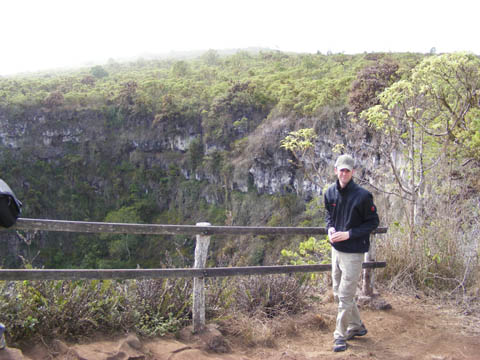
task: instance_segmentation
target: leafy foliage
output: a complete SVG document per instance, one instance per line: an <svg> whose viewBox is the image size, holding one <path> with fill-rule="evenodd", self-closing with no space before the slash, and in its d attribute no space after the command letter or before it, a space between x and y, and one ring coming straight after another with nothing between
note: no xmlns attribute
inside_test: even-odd
<svg viewBox="0 0 480 360"><path fill-rule="evenodd" d="M378 95L386 88L398 80L400 76L397 72L400 66L397 63L390 61L389 62L384 61L378 62L361 70L356 79L352 84L351 90L349 94L349 102L350 108L357 116L363 111L379 103Z"/></svg>
<svg viewBox="0 0 480 360"><path fill-rule="evenodd" d="M297 250L282 249L281 254L283 258L293 265L319 264L327 264L331 263L331 246L328 241L328 238L318 240L314 237L309 237L306 241L300 242ZM313 280L320 278L325 278L321 272L320 274L314 273L310 275L310 279ZM303 275L301 276L304 278L307 276Z"/></svg>
<svg viewBox="0 0 480 360"><path fill-rule="evenodd" d="M373 107L363 113L369 123L382 133L383 143L382 152L392 171L396 186L395 193L409 202L407 219L410 230L410 246L416 246L415 235L416 227L422 224L420 219L425 218L425 203L429 197L425 192L425 185L438 182L439 172L433 170L442 165L461 158L462 154L475 152L475 149L469 149L467 144L471 144L472 124L468 122L471 118L470 112L477 113L479 106L477 94L480 90L480 74L479 69L480 61L474 56L463 54L446 54L441 56L429 57L412 70L411 78L399 81L384 91L380 96L380 104ZM395 158L394 153L396 149L402 151L407 165L402 165L399 158ZM408 172L408 177L401 175L404 171Z"/></svg>
<svg viewBox="0 0 480 360"><path fill-rule="evenodd" d="M174 333L187 324L191 315L191 280L162 280L97 281L29 281L5 283L0 283L0 322L8 324L8 344L14 344L40 338L47 340L58 338L72 340L81 337L85 338L101 331L106 334L121 331L131 331L143 336L162 336L168 333ZM208 313L222 318L233 311L263 312L272 317L284 314L297 313L303 309L310 286L300 283L297 279L286 276L271 276L266 278L251 277L240 280L238 288L233 282L216 283L212 281L207 287Z"/></svg>
<svg viewBox="0 0 480 360"><path fill-rule="evenodd" d="M476 201L475 192L467 191L465 186L478 189L477 183L472 177L478 176L478 127L480 82L478 57L470 54L457 53L426 57L409 71L405 71L399 63L379 62L360 71L357 80L353 82L349 99L353 134L368 134L361 144L370 150L356 148L358 157L378 155L369 170L376 185L369 183L386 202L386 218L395 219L391 239L380 251L393 266L387 277L403 280L399 283L408 283L415 288L430 289L450 288L453 293L464 289L476 279L471 273L474 268L471 249L477 242L473 233L477 227L468 225L458 217L465 202ZM316 163L310 159L315 152L317 136L313 129L307 128L290 133L281 144L291 152L299 164ZM286 251L282 254L303 260L301 252ZM468 254L468 260L462 262L456 255L458 251ZM313 176L317 173L316 169L304 167ZM469 216L468 224L477 224L473 216Z"/></svg>
<svg viewBox="0 0 480 360"><path fill-rule="evenodd" d="M316 264L320 263L323 264L327 264L331 261L330 257L330 253L331 247L328 243L328 239L318 240L314 237L309 237L308 240L304 241L300 243L297 251L288 250L286 249L282 250L281 255L288 260L293 265Z"/></svg>
<svg viewBox="0 0 480 360"><path fill-rule="evenodd" d="M280 142L280 146L290 152L293 156L295 160L293 161L295 166L303 169L305 176L313 183L319 184L319 171L315 157L315 143L318 137L313 128L306 128L291 132Z"/></svg>
<svg viewBox="0 0 480 360"><path fill-rule="evenodd" d="M134 331L145 336L163 335L168 332L173 332L184 324L189 315L190 307L189 299L191 290L189 283L185 281L154 280L130 281L125 282L106 280L102 281L94 280L92 281L30 281L2 283L0 288L1 310L0 321L8 325L8 343L14 343L27 340L33 337L49 339L56 337L71 339L89 336L96 332L115 333L119 331Z"/></svg>

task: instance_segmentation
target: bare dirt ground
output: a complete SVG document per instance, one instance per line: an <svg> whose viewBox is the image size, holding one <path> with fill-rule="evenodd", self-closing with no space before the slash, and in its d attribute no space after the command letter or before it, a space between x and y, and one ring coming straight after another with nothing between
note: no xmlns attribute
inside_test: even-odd
<svg viewBox="0 0 480 360"><path fill-rule="evenodd" d="M51 360L124 360L128 359L163 360L306 360L380 359L398 360L447 360L480 359L480 326L476 317L460 315L451 308L428 304L414 297L384 296L385 300L393 307L389 310L373 310L366 308L361 309L362 318L368 329L368 335L348 341L349 348L344 353L332 353L332 334L334 327L336 311L336 305L332 302L322 304L303 315L286 318L275 324L276 330L264 329L269 335L252 333L250 341L245 341L245 333L232 331L233 326L224 325L210 326L204 337L194 336L186 328L180 335L154 339L139 339L133 335L127 335L112 339L98 339L94 342L79 344L69 344L58 340L48 344L38 344L28 349L7 349L0 351L0 359ZM262 343L254 340L263 336L266 338Z"/></svg>

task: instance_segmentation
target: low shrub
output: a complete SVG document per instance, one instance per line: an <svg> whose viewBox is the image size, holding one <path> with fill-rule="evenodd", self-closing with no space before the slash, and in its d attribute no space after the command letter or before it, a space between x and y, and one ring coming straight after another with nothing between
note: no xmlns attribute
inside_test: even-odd
<svg viewBox="0 0 480 360"><path fill-rule="evenodd" d="M283 314L294 314L299 312L306 307L307 300L312 287L306 282L301 281L297 277L284 275L271 275L269 276L255 276L238 278L235 284L234 296L235 300L233 305L237 311L253 315L260 314L265 314L269 317L274 317Z"/></svg>
<svg viewBox="0 0 480 360"><path fill-rule="evenodd" d="M0 286L0 321L7 326L8 343L14 344L36 337L48 339L55 337L70 339L88 337L97 332L110 333L133 331L144 336L163 335L167 332L173 332L182 326L190 315L190 302L191 286L188 280L161 280L139 280L117 281L110 280L74 281L27 281L3 282Z"/></svg>
<svg viewBox="0 0 480 360"><path fill-rule="evenodd" d="M134 332L142 336L161 336L167 333L174 333L191 322L192 279L157 279L155 280L122 280L32 281L0 282L0 321L7 326L7 342L12 345L39 338L49 340L56 338L71 340L92 337L95 333L112 334L123 332ZM258 317L261 324L266 324L263 319L271 319L301 312L305 308L312 287L309 283L288 275L261 276L227 278L207 279L206 286L207 320L213 321L231 320L232 324L239 320L241 314Z"/></svg>

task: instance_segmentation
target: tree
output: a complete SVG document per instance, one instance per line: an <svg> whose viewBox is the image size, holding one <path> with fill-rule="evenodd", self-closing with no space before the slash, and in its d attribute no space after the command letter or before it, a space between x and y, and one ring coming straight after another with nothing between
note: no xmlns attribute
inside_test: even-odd
<svg viewBox="0 0 480 360"><path fill-rule="evenodd" d="M317 162L315 161L314 144L318 137L313 128L306 128L291 132L281 141L281 147L290 152L294 158L292 162L297 168L301 168L306 178L314 184L319 184L319 171Z"/></svg>
<svg viewBox="0 0 480 360"><path fill-rule="evenodd" d="M397 63L390 61L385 61L381 62L377 62L373 65L366 67L360 71L356 79L352 84L348 99L350 108L357 116L364 110L379 103L378 95L386 88L399 79L398 71L399 67Z"/></svg>
<svg viewBox="0 0 480 360"><path fill-rule="evenodd" d="M185 77L188 73L190 69L190 65L186 61L180 60L181 61L176 61L173 65L171 69L171 72L174 77Z"/></svg>
<svg viewBox="0 0 480 360"><path fill-rule="evenodd" d="M448 54L426 58L415 70L412 75L412 84L416 86L420 95L426 98L429 105L417 122L424 132L436 138L441 142L450 142L460 145L464 150L468 149L471 138L477 130L475 122L478 114L480 95L480 60L474 54Z"/></svg>
<svg viewBox="0 0 480 360"><path fill-rule="evenodd" d="M93 67L90 70L91 75L99 79L105 77L106 77L109 75L108 73L102 66L98 65Z"/></svg>
<svg viewBox="0 0 480 360"><path fill-rule="evenodd" d="M475 144L475 129L478 129L478 115L480 87L480 61L475 56L466 54L447 54L439 56L433 56L425 59L413 70L410 78L395 83L379 95L380 104L372 107L360 115L382 135L380 150L389 167L395 186L392 192L403 200L404 207L408 215L407 220L409 231L409 245L414 249L417 228L423 216L424 201L428 199L425 193L427 183L431 184L442 180L438 170L440 165L459 159L461 155L472 151Z"/></svg>
<svg viewBox="0 0 480 360"><path fill-rule="evenodd" d="M64 103L64 98L63 94L59 91L54 91L48 95L44 101L44 105L49 108L51 109L53 108L62 106Z"/></svg>
<svg viewBox="0 0 480 360"><path fill-rule="evenodd" d="M101 234L100 239L106 246L108 250L108 258L100 261L103 266L109 267L134 266L135 262L140 260L136 255L140 247L141 236L129 234ZM134 206L124 206L117 210L109 212L105 218L105 222L118 223L141 223L142 221L137 208Z"/></svg>
<svg viewBox="0 0 480 360"><path fill-rule="evenodd" d="M209 49L208 51L204 53L201 57L204 62L208 65L210 66L214 66L218 64L219 60L219 55L217 51L212 49Z"/></svg>

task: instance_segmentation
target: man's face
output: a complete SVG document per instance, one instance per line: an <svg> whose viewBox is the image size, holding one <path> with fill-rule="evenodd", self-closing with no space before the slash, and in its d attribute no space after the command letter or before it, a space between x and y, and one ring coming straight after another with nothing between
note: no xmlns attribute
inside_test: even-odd
<svg viewBox="0 0 480 360"><path fill-rule="evenodd" d="M352 179L354 170L351 171L347 169L343 169L337 170L339 169L335 168L335 173L339 181L341 188L344 188L350 181Z"/></svg>

